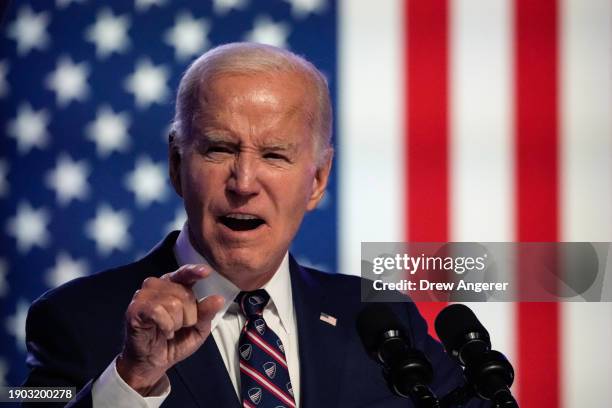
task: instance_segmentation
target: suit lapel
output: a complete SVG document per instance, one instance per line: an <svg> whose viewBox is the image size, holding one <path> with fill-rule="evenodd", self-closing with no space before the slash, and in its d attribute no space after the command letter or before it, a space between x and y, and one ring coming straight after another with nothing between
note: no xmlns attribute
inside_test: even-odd
<svg viewBox="0 0 612 408"><path fill-rule="evenodd" d="M239 407L240 403L236 395L234 387L230 379L213 337L211 335L201 347L192 355L188 358L174 366L171 370L177 373L179 378L189 390L197 404L203 408L214 406L225 407Z"/></svg>
<svg viewBox="0 0 612 408"><path fill-rule="evenodd" d="M347 347L344 343L348 337L349 319L342 319L341 305L335 302L331 296L327 296L320 283L291 257L290 262L290 269L292 285L292 293L298 329L298 334L300 365L300 385L301 407L305 408L338 405L339 388L338 381L341 377L345 366L346 352ZM321 313L325 313L338 319L335 326L321 320Z"/></svg>

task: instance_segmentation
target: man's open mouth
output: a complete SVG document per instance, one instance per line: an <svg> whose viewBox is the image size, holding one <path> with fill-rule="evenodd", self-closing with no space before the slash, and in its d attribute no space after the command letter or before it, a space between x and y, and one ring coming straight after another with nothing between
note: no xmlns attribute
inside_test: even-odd
<svg viewBox="0 0 612 408"><path fill-rule="evenodd" d="M246 231L253 230L264 224L266 222L264 220L256 216L248 214L229 214L224 216L219 217L219 221L224 225L229 228L235 231Z"/></svg>

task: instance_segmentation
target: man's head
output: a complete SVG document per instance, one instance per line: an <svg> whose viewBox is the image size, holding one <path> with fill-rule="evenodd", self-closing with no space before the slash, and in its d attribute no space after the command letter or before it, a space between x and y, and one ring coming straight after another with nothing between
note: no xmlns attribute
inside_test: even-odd
<svg viewBox="0 0 612 408"><path fill-rule="evenodd" d="M278 267L298 229L305 212L314 209L324 193L330 171L332 151L330 141L332 118L328 89L324 78L310 63L287 51L268 46L252 44L229 44L209 51L193 63L181 80L170 147L170 175L176 191L184 199L192 244L210 261L213 267L243 289L253 289L267 282Z"/></svg>

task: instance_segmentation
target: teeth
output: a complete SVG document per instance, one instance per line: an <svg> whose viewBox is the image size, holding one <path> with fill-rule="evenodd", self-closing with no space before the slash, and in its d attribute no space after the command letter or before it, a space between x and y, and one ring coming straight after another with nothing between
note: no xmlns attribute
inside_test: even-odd
<svg viewBox="0 0 612 408"><path fill-rule="evenodd" d="M242 220L248 220L259 219L259 218L253 215L245 214L229 214L225 216L228 218L230 218Z"/></svg>

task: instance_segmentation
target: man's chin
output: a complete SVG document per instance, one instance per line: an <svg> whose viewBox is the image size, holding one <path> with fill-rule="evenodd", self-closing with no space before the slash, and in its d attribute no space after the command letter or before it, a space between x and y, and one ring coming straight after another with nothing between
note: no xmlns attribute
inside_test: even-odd
<svg viewBox="0 0 612 408"><path fill-rule="evenodd" d="M248 291L257 289L263 286L271 279L275 272L275 270L268 270L257 268L253 265L236 262L218 269L219 273L229 280L242 290L246 290Z"/></svg>
<svg viewBox="0 0 612 408"><path fill-rule="evenodd" d="M282 262L282 258L272 261L270 257L262 257L262 251L242 250L236 251L227 251L221 256L217 258L216 268L219 273L244 290L253 290L262 286L270 280ZM257 287L249 288L245 288L247 282L255 282Z"/></svg>

